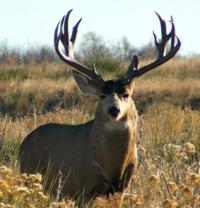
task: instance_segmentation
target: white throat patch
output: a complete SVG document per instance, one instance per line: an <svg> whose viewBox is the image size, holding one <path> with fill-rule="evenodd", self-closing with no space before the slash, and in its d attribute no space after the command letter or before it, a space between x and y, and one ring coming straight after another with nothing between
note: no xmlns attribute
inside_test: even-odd
<svg viewBox="0 0 200 208"><path fill-rule="evenodd" d="M128 129L129 127L129 122L127 121L123 121L115 122L109 121L111 122L106 122L104 125L105 128L109 131L116 131L114 132L119 131L123 131Z"/></svg>

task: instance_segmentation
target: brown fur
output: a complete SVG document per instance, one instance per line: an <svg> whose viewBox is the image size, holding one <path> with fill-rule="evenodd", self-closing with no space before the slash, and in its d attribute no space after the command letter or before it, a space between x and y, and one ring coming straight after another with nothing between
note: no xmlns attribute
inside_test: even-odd
<svg viewBox="0 0 200 208"><path fill-rule="evenodd" d="M134 103L131 97L132 90L131 86L127 87L123 86L123 91L118 91L120 87L116 81L108 87L112 90L107 94L105 99L99 101L96 112L95 119L87 123L76 126L61 124L48 124L38 127L25 138L20 147L19 158L21 166L21 172L33 173L40 172L45 176L44 183L46 190L56 194L59 178L62 174L62 194L72 197L82 196L86 200L99 194L105 194L112 193L116 191L123 191L128 185L131 179L137 160L136 137L138 115ZM105 102L112 102L121 109L125 104L126 108L118 121L111 119L107 112L104 105L108 105L108 109L110 104ZM126 101L121 98L122 93L129 93L130 95Z"/></svg>

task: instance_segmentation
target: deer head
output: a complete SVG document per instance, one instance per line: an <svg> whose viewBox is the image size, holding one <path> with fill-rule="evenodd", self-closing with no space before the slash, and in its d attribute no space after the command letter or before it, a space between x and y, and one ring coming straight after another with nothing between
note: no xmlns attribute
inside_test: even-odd
<svg viewBox="0 0 200 208"><path fill-rule="evenodd" d="M74 50L74 46L76 38L78 27L82 19L79 20L73 28L72 34L70 38L68 32L68 22L70 14L72 11L71 9L62 19L58 24L55 31L54 40L55 49L60 58L66 63L72 67L72 72L75 79L80 88L85 94L94 96L99 99L100 99L99 103L104 113L108 115L109 118L117 121L125 117L128 110L129 110L130 102L132 102L133 82L134 80L149 71L163 64L172 58L176 54L180 47L181 43L178 37L176 36L174 23L172 16L170 21L171 25L171 31L167 34L166 27L166 23L157 12L156 14L160 22L161 28L161 39L159 42L156 35L153 31L154 39L158 54L157 58L151 63L140 68L137 67L139 62L138 57L134 54L132 61L127 70L124 76L116 80L112 80L104 81L102 77L98 73L94 65L93 69L89 69L89 68L81 64L75 59L73 54ZM59 43L63 44L64 51L59 48ZM168 44L170 46L167 48Z"/></svg>

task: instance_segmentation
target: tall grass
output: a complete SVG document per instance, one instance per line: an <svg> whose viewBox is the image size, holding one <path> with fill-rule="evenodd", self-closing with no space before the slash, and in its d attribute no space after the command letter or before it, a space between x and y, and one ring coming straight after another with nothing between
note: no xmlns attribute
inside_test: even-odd
<svg viewBox="0 0 200 208"><path fill-rule="evenodd" d="M46 111L51 111L56 108L65 108L80 103L84 105L82 101L82 97L76 87L76 85L71 76L70 70L63 64L52 63L44 62L43 64L23 65L19 66L15 65L11 66L4 65L0 66L0 111L2 114L17 115L27 115L31 113L35 110L38 112L43 113ZM134 97L138 108L141 112L145 111L147 107L153 103L163 101L168 102L184 107L190 106L194 109L199 109L200 103L199 99L200 95L199 75L200 73L200 58L191 58L189 59L180 59L172 61L146 75L138 80L136 80L136 87ZM107 73L103 72L104 78L108 79L121 76L127 70L127 65L122 65L121 68L116 68L115 73L108 71ZM141 62L142 65L146 63Z"/></svg>
<svg viewBox="0 0 200 208"><path fill-rule="evenodd" d="M143 116L143 130L141 134L141 142L138 148L139 150L138 168L130 188L123 193L117 193L113 196L105 197L100 196L90 203L89 207L146 207L150 208L159 207L200 207L200 167L199 163L200 147L200 78L200 58L192 57L188 59L175 59L137 80L133 97L140 112ZM5 165L13 169L0 168L0 207L76 207L75 203L69 199L58 202L53 198L43 193L43 189L39 181L35 182L30 178L35 176L20 175L18 170L17 157L19 146L24 137L35 128L42 124L52 122L76 124L85 122L94 117L94 101L91 101L80 92L71 76L68 68L63 64L55 62L44 62L40 64L1 64L0 70L0 165ZM107 79L120 76L127 68L127 64L123 64L113 74L112 70L108 72L103 71L103 76ZM5 170L9 174L5 178Z"/></svg>
<svg viewBox="0 0 200 208"><path fill-rule="evenodd" d="M152 105L144 116L144 123L142 135L142 140L139 147L139 159L138 170L134 177L133 183L130 189L122 193L117 194L108 198L99 197L89 206L104 207L138 207L139 204L142 207L163 207L165 203L169 204L173 203L180 207L187 205L193 207L195 203L199 203L199 199L200 169L199 164L200 144L199 140L200 136L199 121L200 123L200 112L191 110L190 108L183 110L170 104L164 103ZM9 119L5 127L5 118L0 122L4 124L0 127L4 129L4 144L0 156L0 163L16 169L16 161L19 144L25 135L37 126L41 124L50 122L69 123L73 124L88 121L91 117L91 113L80 106L76 106L72 110L58 110L54 112L50 112L43 115L33 115L13 120ZM3 200L1 201L12 204L17 201ZM48 198L48 203L50 207L51 200L56 200ZM67 206L69 201L61 202ZM21 201L25 200L23 196ZM42 203L39 205L42 207Z"/></svg>

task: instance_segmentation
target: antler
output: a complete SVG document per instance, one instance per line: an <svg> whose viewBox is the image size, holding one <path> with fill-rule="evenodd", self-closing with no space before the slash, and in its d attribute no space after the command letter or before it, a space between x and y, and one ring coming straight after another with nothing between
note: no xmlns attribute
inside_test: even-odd
<svg viewBox="0 0 200 208"><path fill-rule="evenodd" d="M98 87L102 88L104 81L100 75L96 72L95 68L92 70L81 64L77 61L74 58L74 51L73 51L77 33L78 27L82 19L82 18L79 20L73 28L72 34L70 39L69 40L68 27L68 22L70 14L73 11L71 10L64 16L63 16L62 20L57 24L54 35L54 42L55 50L59 57L66 63L72 67L73 67L73 70L79 73L80 73L87 78L94 84ZM64 48L64 53L59 47L59 43L61 42Z"/></svg>
<svg viewBox="0 0 200 208"><path fill-rule="evenodd" d="M157 37L155 33L153 32L154 39L156 47L158 52L158 56L156 60L153 62L139 69L137 68L138 64L138 58L135 54L132 61L130 65L124 78L125 83L126 82L129 82L134 78L138 77L151 70L163 64L175 56L181 45L181 42L175 33L175 27L174 22L172 16L170 22L172 26L171 30L168 35L166 31L166 23L161 17L157 12L156 14L159 19L161 27L161 35L162 35L160 43L157 39ZM166 46L170 41L170 46L169 50L165 53Z"/></svg>

